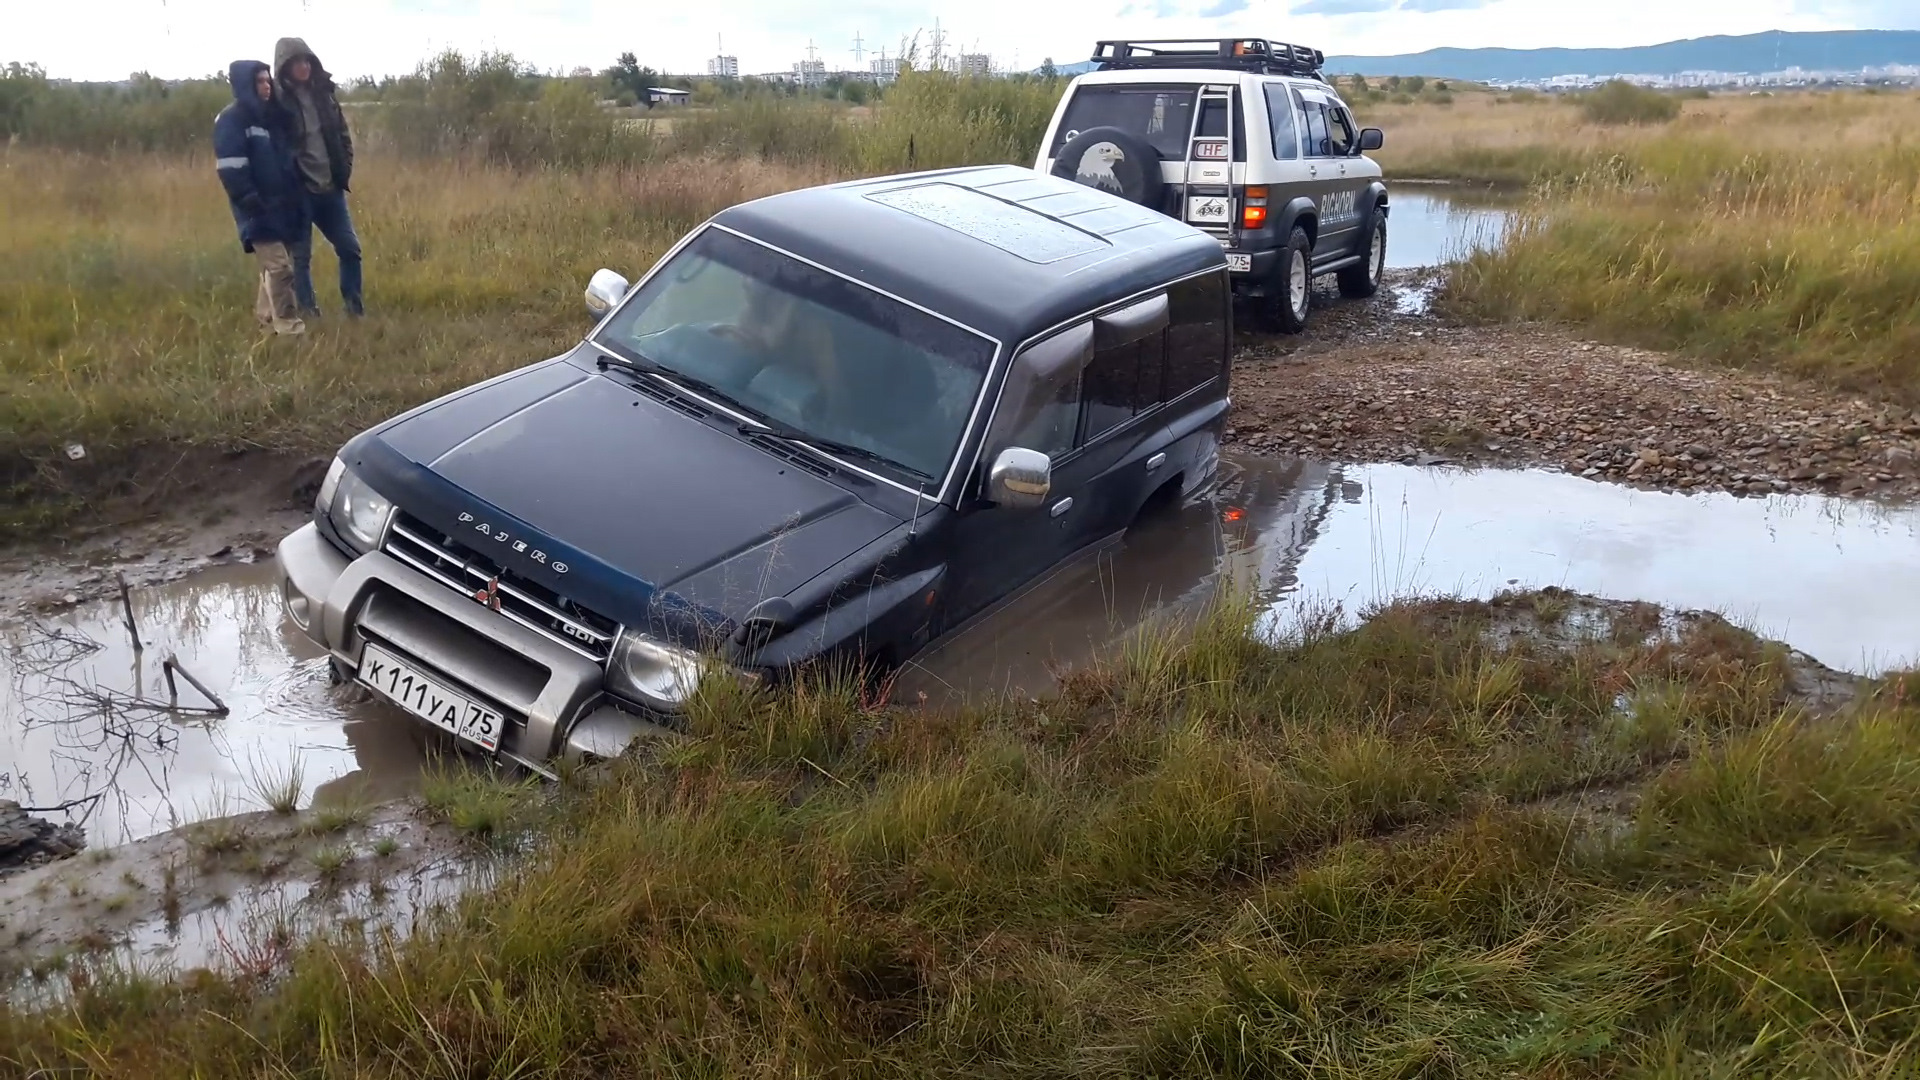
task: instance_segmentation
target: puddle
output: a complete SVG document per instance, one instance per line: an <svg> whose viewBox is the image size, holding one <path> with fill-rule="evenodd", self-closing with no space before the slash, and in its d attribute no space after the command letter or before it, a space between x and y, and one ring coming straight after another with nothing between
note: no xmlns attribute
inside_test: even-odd
<svg viewBox="0 0 1920 1080"><path fill-rule="evenodd" d="M208 570L169 585L134 589L131 600L145 650L135 653L117 599L34 621L0 626L0 796L34 808L76 804L70 812L45 816L82 823L92 847L124 843L196 820L266 808L251 788L258 777L286 772L297 759L302 775L300 805L339 799L384 799L414 788L425 755L413 729L350 690L330 687L323 654L283 616L274 564L265 561ZM125 698L168 699L160 661L171 652L231 710L225 717L181 716L125 705ZM181 701L200 704L199 696L181 680Z"/></svg>
<svg viewBox="0 0 1920 1080"><path fill-rule="evenodd" d="M1338 602L1348 614L1390 599L1442 594L1484 598L1507 589L1558 586L1580 592L1717 612L1764 636L1784 641L1834 668L1870 675L1912 663L1920 651L1920 509L1810 496L1739 497L1648 492L1542 471L1472 471L1392 465L1339 466L1272 459L1228 457L1218 493L1075 565L924 656L899 680L897 699L983 700L1003 691L1042 695L1053 686L1052 670L1084 662L1148 620L1193 610L1230 582L1263 598L1268 629L1279 629L1310 608Z"/></svg>
<svg viewBox="0 0 1920 1080"><path fill-rule="evenodd" d="M1441 593L1484 597L1508 588L1555 586L1610 597L1716 611L1836 668L1869 675L1920 659L1920 509L1808 496L1676 495L1598 484L1558 473L1322 463L1229 456L1217 494L1144 526L1128 539L1061 571L994 615L924 655L902 676L895 697L984 698L1003 692L1046 693L1059 666L1081 664L1146 620L1199 607L1228 580L1264 599L1276 624L1290 619L1302 603L1338 602L1351 614L1383 599ZM116 602L88 605L41 623L0 626L0 796L37 808L89 800L51 818L81 823L95 848L122 843L196 820L262 808L249 782L298 756L303 772L301 803L380 799L407 793L418 784L427 736L416 724L349 689L330 687L322 655L282 615L271 563L222 568L132 595L146 650L133 653ZM226 702L229 716L181 718L93 707L98 692L166 699L158 661L170 651Z"/></svg>
<svg viewBox="0 0 1920 1080"><path fill-rule="evenodd" d="M1464 257L1476 249L1494 248L1502 243L1518 200L1514 196L1439 185L1391 185L1387 269L1433 268Z"/></svg>

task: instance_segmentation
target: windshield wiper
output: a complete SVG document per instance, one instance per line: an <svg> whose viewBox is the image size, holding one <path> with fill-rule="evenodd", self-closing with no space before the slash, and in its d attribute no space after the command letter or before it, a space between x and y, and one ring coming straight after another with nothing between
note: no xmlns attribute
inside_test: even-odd
<svg viewBox="0 0 1920 1080"><path fill-rule="evenodd" d="M920 471L869 449L809 433L769 419L737 425L740 433L747 436L760 435L842 456L855 458L896 470L930 483L935 479Z"/></svg>
<svg viewBox="0 0 1920 1080"><path fill-rule="evenodd" d="M632 358L603 351L596 359L596 364L603 370L609 367L616 367L639 374L651 376L673 387L698 393L743 412L751 413L755 412L725 392L705 381L670 368L638 353Z"/></svg>

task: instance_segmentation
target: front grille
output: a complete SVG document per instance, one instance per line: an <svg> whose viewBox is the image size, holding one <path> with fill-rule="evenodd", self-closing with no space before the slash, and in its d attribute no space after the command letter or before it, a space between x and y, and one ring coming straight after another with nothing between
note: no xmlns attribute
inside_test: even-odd
<svg viewBox="0 0 1920 1080"><path fill-rule="evenodd" d="M384 548L385 553L473 599L493 582L499 613L596 662L605 663L620 629L617 622L503 567L477 551L403 513L395 517Z"/></svg>

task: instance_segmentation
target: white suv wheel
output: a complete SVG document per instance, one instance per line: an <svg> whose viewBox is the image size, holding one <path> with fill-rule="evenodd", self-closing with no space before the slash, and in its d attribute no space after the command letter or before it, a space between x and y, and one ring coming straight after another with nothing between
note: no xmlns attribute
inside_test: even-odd
<svg viewBox="0 0 1920 1080"><path fill-rule="evenodd" d="M1297 319L1304 320L1308 309L1310 286L1307 256L1304 251L1294 250L1290 252L1290 262L1288 278L1288 299L1291 309Z"/></svg>

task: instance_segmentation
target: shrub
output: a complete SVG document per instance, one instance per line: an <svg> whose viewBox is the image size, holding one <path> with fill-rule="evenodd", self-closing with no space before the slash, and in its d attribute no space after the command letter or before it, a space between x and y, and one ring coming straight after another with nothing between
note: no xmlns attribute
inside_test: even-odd
<svg viewBox="0 0 1920 1080"><path fill-rule="evenodd" d="M1584 117L1590 122L1604 124L1656 124L1669 122L1677 117L1681 109L1681 102L1672 96L1620 80L1613 80L1580 98L1580 104Z"/></svg>

